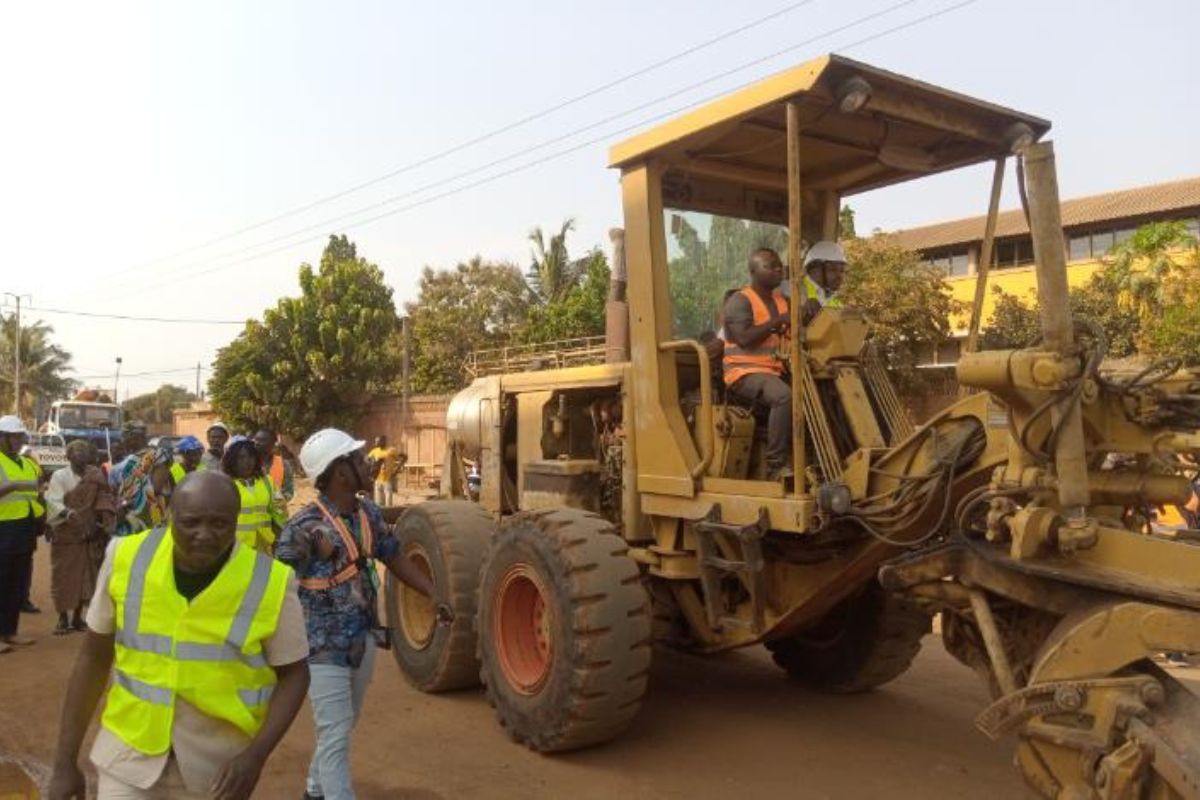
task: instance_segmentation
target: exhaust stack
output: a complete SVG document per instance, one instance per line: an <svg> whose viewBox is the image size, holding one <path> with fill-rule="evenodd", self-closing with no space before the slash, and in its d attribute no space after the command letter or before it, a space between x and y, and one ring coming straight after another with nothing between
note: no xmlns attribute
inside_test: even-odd
<svg viewBox="0 0 1200 800"><path fill-rule="evenodd" d="M605 330L607 363L618 363L630 360L629 343L629 312L626 294L625 234L623 228L611 228L609 233L612 244L611 277L609 292L606 304L606 321Z"/></svg>

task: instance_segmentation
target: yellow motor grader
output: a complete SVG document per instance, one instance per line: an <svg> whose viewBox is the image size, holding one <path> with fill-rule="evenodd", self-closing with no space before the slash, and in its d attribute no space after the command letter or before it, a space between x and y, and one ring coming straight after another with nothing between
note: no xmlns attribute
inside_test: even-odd
<svg viewBox="0 0 1200 800"><path fill-rule="evenodd" d="M816 690L859 693L905 672L939 611L948 651L983 674L995 698L977 722L987 736L1015 735L1018 766L1039 794L1058 798L1200 796L1200 722L1196 698L1152 661L1160 651L1200 652L1200 547L1152 533L1145 509L1186 499L1189 483L1166 469L1174 458L1200 447L1200 376L1164 364L1122 373L1105 367L1103 332L1070 316L1053 152L1044 120L847 59L829 55L771 77L614 146L610 163L620 170L625 226L616 243L605 364L522 370L479 378L451 402L446 496L408 509L397 524L406 554L429 573L458 614L452 625L436 626L428 601L393 583L386 596L397 661L412 684L431 693L482 684L510 737L542 752L594 745L618 735L639 712L655 642L705 653L764 644L785 671ZM958 383L976 391L919 426L908 417L861 311L826 308L804 325L796 269L812 242L836 238L841 203L847 196L960 167L996 164L981 264L988 264L1004 162L1016 158L1035 251L1042 338L1027 350L966 353L958 364ZM791 336L783 353L792 387L793 480L766 480L763 413L727 397L706 341L717 329L724 292L744 284L746 257L763 244L777 247L791 266ZM463 500L461 460L476 462L481 474L478 503Z"/></svg>

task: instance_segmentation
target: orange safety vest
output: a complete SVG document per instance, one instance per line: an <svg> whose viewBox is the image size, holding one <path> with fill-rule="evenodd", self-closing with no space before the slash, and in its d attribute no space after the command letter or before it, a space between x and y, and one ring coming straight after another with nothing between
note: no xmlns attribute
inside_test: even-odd
<svg viewBox="0 0 1200 800"><path fill-rule="evenodd" d="M784 372L784 364L778 357L778 352L788 339L772 332L755 346L744 350L732 341L727 341L724 349L723 368L725 385L731 385L748 374L761 373L780 375ZM752 310L752 324L756 326L764 324L770 320L772 316L763 300L752 287L746 286L739 293L748 299ZM778 315L786 317L789 313L789 306L786 299L780 291L774 290L773 297Z"/></svg>
<svg viewBox="0 0 1200 800"><path fill-rule="evenodd" d="M282 490L285 473L284 463L283 459L279 454L274 455L270 466L269 477L274 489L278 492Z"/></svg>
<svg viewBox="0 0 1200 800"><path fill-rule="evenodd" d="M359 527L363 541L363 548L365 555L361 556L353 536L341 519L330 512L321 501L317 499L316 503L321 513L339 535L346 551L346 562L337 574L329 578L304 578L299 580L299 585L303 588L311 590L326 590L346 582L359 574L361 570L371 569L370 560L373 549L373 536L368 516L360 505L358 513Z"/></svg>

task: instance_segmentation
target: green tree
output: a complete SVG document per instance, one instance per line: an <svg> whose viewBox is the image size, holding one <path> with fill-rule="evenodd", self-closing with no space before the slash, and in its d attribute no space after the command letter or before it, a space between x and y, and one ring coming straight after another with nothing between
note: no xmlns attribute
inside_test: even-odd
<svg viewBox="0 0 1200 800"><path fill-rule="evenodd" d="M521 343L532 344L571 338L603 335L605 328L605 309L611 273L607 260L603 252L597 249L583 260L583 280L573 287L559 300L548 304L531 306L527 320L518 333L517 338Z"/></svg>
<svg viewBox="0 0 1200 800"><path fill-rule="evenodd" d="M52 341L53 327L40 321L20 325L20 390L19 415L28 420L32 419L39 400L44 403L69 397L79 384L67 375L72 370L70 353ZM0 409L0 413L9 413L13 407L15 364L14 346L17 340L17 320L14 314L0 317Z"/></svg>
<svg viewBox="0 0 1200 800"><path fill-rule="evenodd" d="M541 226L533 228L527 237L533 246L531 266L528 273L528 283L535 296L544 303L552 303L563 299L571 289L577 285L587 265L570 261L565 237L574 229L574 220L568 217L561 225L558 233L551 235L547 241Z"/></svg>
<svg viewBox="0 0 1200 800"><path fill-rule="evenodd" d="M844 241L857 238L855 223L855 212L852 207L846 205L841 207L839 214L839 239Z"/></svg>
<svg viewBox="0 0 1200 800"><path fill-rule="evenodd" d="M198 398L183 386L164 384L152 392L136 396L125 401L122 406L126 419L136 419L152 424L162 424L169 423L173 420L172 409L185 406Z"/></svg>
<svg viewBox="0 0 1200 800"><path fill-rule="evenodd" d="M995 297L993 311L980 334L979 344L981 350L998 350L1021 349L1029 346L1039 338L1041 329L1035 300L1027 303L1016 295L1005 292L1000 286L992 285L991 291Z"/></svg>
<svg viewBox="0 0 1200 800"><path fill-rule="evenodd" d="M435 270L428 266L423 270L417 301L406 304L412 341L411 364L411 382L414 391L439 393L457 390L466 383L464 365L469 354L476 350L502 346L513 341L520 326L524 323L530 302L530 291L518 268L512 264L486 262L477 256L448 270Z"/></svg>
<svg viewBox="0 0 1200 800"><path fill-rule="evenodd" d="M719 312L727 291L743 287L748 281L747 265L750 254L760 248L774 248L785 260L787 251L787 229L777 225L727 217L685 213L672 214L670 225L671 242L668 280L672 302L672 322L674 334L681 336L696 337L705 332L716 330ZM708 224L707 237L697 226Z"/></svg>
<svg viewBox="0 0 1200 800"><path fill-rule="evenodd" d="M920 352L936 348L951 337L950 317L961 310L961 304L953 299L941 271L923 261L918 253L901 247L892 235L880 234L845 242L848 266L840 295L846 305L863 310L871 323L874 341L883 361L892 371L901 389L913 389L920 383L916 369Z"/></svg>
<svg viewBox="0 0 1200 800"><path fill-rule="evenodd" d="M1135 338L1139 330L1139 322L1136 314L1114 303L1112 294L1098 274L1084 286L1071 288L1069 295L1073 316L1079 320L1088 320L1100 326L1108 339L1107 355L1119 359L1135 353ZM998 286L992 286L996 298L994 310L981 333L980 344L983 350L1006 349L1019 349L1029 347L1040 338L1041 329L1036 296L1031 292L1026 300L1005 292Z"/></svg>
<svg viewBox="0 0 1200 800"><path fill-rule="evenodd" d="M1145 354L1158 358L1178 358L1191 367L1200 363L1200 253L1194 248L1184 256L1178 258L1163 279L1160 291L1161 312L1150 320L1139 335L1138 342Z"/></svg>
<svg viewBox="0 0 1200 800"><path fill-rule="evenodd" d="M1137 229L1131 237L1113 248L1104 258L1104 266L1098 276L1106 288L1117 292L1113 296L1122 307L1135 313L1144 326L1162 313L1170 281L1180 268L1179 250L1196 251L1197 243L1182 221L1166 221L1146 224Z"/></svg>
<svg viewBox="0 0 1200 800"><path fill-rule="evenodd" d="M209 389L214 406L226 421L244 429L264 423L299 439L324 426L352 427L374 393L392 388L400 369L398 340L400 326L390 290L377 266L358 256L355 245L343 235L331 236L317 269L306 263L299 268L300 296L283 298L259 320L250 320L238 338L219 351Z"/></svg>

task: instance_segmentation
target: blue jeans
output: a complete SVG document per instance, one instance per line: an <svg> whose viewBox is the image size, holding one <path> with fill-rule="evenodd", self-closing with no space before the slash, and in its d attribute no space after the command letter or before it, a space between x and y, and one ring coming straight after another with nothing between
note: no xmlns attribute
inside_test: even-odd
<svg viewBox="0 0 1200 800"><path fill-rule="evenodd" d="M316 745L307 778L306 790L310 795L323 796L328 800L354 800L355 796L351 778L350 759L350 741L372 676L376 650L373 639L368 635L367 646L362 662L358 668L318 664L310 664L310 680L309 695L316 731Z"/></svg>

